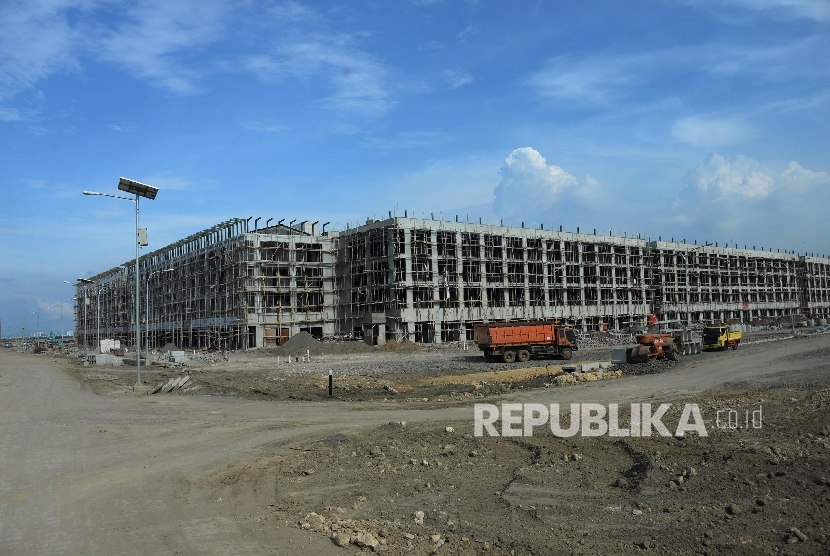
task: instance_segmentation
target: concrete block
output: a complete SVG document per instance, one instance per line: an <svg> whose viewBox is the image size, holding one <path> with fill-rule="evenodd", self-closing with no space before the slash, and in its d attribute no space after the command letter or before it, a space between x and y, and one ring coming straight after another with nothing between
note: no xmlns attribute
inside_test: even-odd
<svg viewBox="0 0 830 556"><path fill-rule="evenodd" d="M617 365L622 365L628 362L628 348L615 348L611 350L611 362Z"/></svg>
<svg viewBox="0 0 830 556"><path fill-rule="evenodd" d="M103 353L99 354L94 354L94 361L96 365L112 364L114 358L111 354L107 353Z"/></svg>
<svg viewBox="0 0 830 556"><path fill-rule="evenodd" d="M162 387L161 391L163 392L167 392L171 390L172 386L172 384L178 379L176 378L172 378Z"/></svg>
<svg viewBox="0 0 830 556"><path fill-rule="evenodd" d="M591 362L589 363L583 363L581 366L581 372L592 372L597 370L601 367L599 362Z"/></svg>

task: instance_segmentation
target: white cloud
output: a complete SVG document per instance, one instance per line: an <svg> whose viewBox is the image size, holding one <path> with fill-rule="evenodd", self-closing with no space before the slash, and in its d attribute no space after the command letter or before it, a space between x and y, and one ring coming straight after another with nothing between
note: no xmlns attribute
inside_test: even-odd
<svg viewBox="0 0 830 556"><path fill-rule="evenodd" d="M187 56L222 38L231 6L229 2L220 1L206 2L191 0L172 2L164 0L146 0L131 7L126 13L126 21L114 28L103 31L97 41L100 48L96 55L102 59L121 65L138 77L179 94L194 94L201 91L198 82L204 72L186 60Z"/></svg>
<svg viewBox="0 0 830 556"><path fill-rule="evenodd" d="M78 70L77 56L84 29L81 25L71 26L67 20L66 11L74 4L68 0L32 0L23 3L7 2L0 3L0 100L10 97L24 90L32 88L42 79L56 72ZM94 4L90 1L77 4L77 11L84 11Z"/></svg>
<svg viewBox="0 0 830 556"><path fill-rule="evenodd" d="M787 168L779 175L777 180L781 187L798 192L807 192L815 187L826 186L830 186L830 176L825 172L815 172L804 168L794 161L790 161Z"/></svg>
<svg viewBox="0 0 830 556"><path fill-rule="evenodd" d="M813 172L802 167L792 160L787 169L781 173L777 173L752 158L740 155L727 158L715 153L687 173L683 181L705 194L707 199L722 200L742 200L769 197L775 190L786 189L795 192L803 192L820 185L830 185L830 176L824 172Z"/></svg>
<svg viewBox="0 0 830 556"><path fill-rule="evenodd" d="M113 131L126 133L131 132L135 130L137 126L133 123L129 122L117 124L111 124L106 127Z"/></svg>
<svg viewBox="0 0 830 556"><path fill-rule="evenodd" d="M397 214L402 215L404 210L409 210L409 214L434 212L437 218L440 210L448 214L451 209L458 209L461 215L462 208L491 202L493 197L492 192L497 182L493 160L479 156L468 156L431 161L423 167L408 173L383 185L374 195L371 205L376 207L378 202L398 207ZM475 209L470 217L485 216Z"/></svg>
<svg viewBox="0 0 830 556"><path fill-rule="evenodd" d="M270 119L267 118L261 121L249 120L243 120L240 124L243 128L251 131L262 132L282 132L291 129L287 126L272 122Z"/></svg>
<svg viewBox="0 0 830 556"><path fill-rule="evenodd" d="M215 189L216 184L209 180L198 180L168 172L160 172L149 176L144 180L139 181L150 184L162 190L193 191L199 191Z"/></svg>
<svg viewBox="0 0 830 556"><path fill-rule="evenodd" d="M326 106L342 112L353 112L370 116L377 116L389 111L395 105L386 87L387 69L368 54L355 48L353 38L347 35L331 36L318 35L299 42L292 42L276 47L273 53L248 57L245 62L246 69L255 73L263 80L270 81L291 77L301 79L322 78L328 82L333 94L321 100Z"/></svg>
<svg viewBox="0 0 830 556"><path fill-rule="evenodd" d="M22 117L17 109L11 108L0 107L0 121L7 122L12 122L21 121Z"/></svg>
<svg viewBox="0 0 830 556"><path fill-rule="evenodd" d="M497 214L508 216L519 214L526 211L540 213L552 208L566 190L577 185L579 180L556 165L548 165L546 159L537 151L530 147L523 147L514 150L506 159L504 165L499 171L501 181L494 191L494 210Z"/></svg>
<svg viewBox="0 0 830 556"><path fill-rule="evenodd" d="M629 95L635 90L643 94L664 90L662 84L667 79L690 79L714 81L734 78L738 76L750 77L764 83L773 82L815 81L830 76L830 44L821 36L809 36L789 43L758 45L724 42L684 45L635 53L620 53L601 51L585 57L559 56L549 59L540 70L531 75L525 83L543 97L555 98L600 105Z"/></svg>
<svg viewBox="0 0 830 556"><path fill-rule="evenodd" d="M547 97L556 97L588 103L603 103L613 94L621 92L619 88L635 80L635 73L628 71L627 66L640 65L632 63L631 58L599 59L577 61L561 56L549 60L543 69L531 76L528 82L530 86L536 89L540 95Z"/></svg>
<svg viewBox="0 0 830 556"><path fill-rule="evenodd" d="M366 141L366 145L373 148L382 149L399 149L436 146L446 143L451 140L451 137L445 133L440 131L416 131L412 132L399 132L395 137L391 138L368 137Z"/></svg>
<svg viewBox="0 0 830 556"><path fill-rule="evenodd" d="M289 77L302 80L319 79L329 84L330 94L317 101L328 107L365 116L379 116L395 106L389 90L389 70L385 64L359 46L359 41L371 38L367 32L345 34L332 31L333 22L316 10L291 2L268 8L225 0L184 0L173 2L165 0L145 0L124 4L103 0L32 0L24 3L0 3L0 101L37 86L39 82L58 72L81 71L84 56L118 66L136 78L177 94L188 95L202 92L204 77L218 71L236 71L241 64L207 59L203 55L208 48L229 38L231 31L239 27L258 38L246 43L247 54L241 53L242 67L268 80ZM0 108L0 121L16 121L21 115L12 108Z"/></svg>
<svg viewBox="0 0 830 556"><path fill-rule="evenodd" d="M773 15L789 15L793 17L811 19L821 22L830 22L830 4L825 0L722 0L724 3L738 5L754 11L768 11L773 12Z"/></svg>
<svg viewBox="0 0 830 556"><path fill-rule="evenodd" d="M0 3L0 99L8 98L22 91L33 88L41 81L56 73L81 71L81 58L87 56L119 65L138 78L180 94L191 94L200 91L198 81L206 71L197 68L190 56L196 51L222 38L233 5L225 0L206 2L192 0L169 2L162 0L145 0L132 3L127 8L106 0L33 0L20 3Z"/></svg>
<svg viewBox="0 0 830 556"><path fill-rule="evenodd" d="M447 84L453 89L461 87L472 82L474 78L469 74L462 71L448 70L443 71Z"/></svg>
<svg viewBox="0 0 830 556"><path fill-rule="evenodd" d="M830 249L824 236L815 232L826 217L826 207L830 202L830 176L825 172L808 170L792 160L783 171L778 172L750 157L738 155L727 158L715 153L688 172L683 180L688 186L679 192L666 216L657 211L654 217L655 225L668 233L733 244L762 246L784 249L798 249L805 241L810 243L812 249L825 250Z"/></svg>
<svg viewBox="0 0 830 556"><path fill-rule="evenodd" d="M459 41L460 43L464 43L471 36L478 33L478 27L472 25L468 25L465 29L458 33Z"/></svg>
<svg viewBox="0 0 830 556"><path fill-rule="evenodd" d="M694 116L681 119L675 122L671 131L673 136L676 140L696 146L716 146L736 143L746 140L754 134L750 126L733 118L721 119L708 119Z"/></svg>

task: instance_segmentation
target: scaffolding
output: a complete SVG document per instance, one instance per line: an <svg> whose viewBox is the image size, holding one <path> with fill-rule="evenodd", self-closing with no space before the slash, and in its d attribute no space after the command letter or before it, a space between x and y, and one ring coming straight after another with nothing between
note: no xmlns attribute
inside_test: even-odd
<svg viewBox="0 0 830 556"><path fill-rule="evenodd" d="M192 349L240 349L276 346L302 330L319 338L336 334L361 337L373 344L406 339L418 342L443 342L470 339L476 323L562 319L582 330L621 330L644 324L648 315L699 323L764 321L797 314L807 319L828 318L830 310L830 259L752 249L603 235L407 218L392 217L382 221L367 220L364 226L318 234L315 223L269 226L250 229L250 219L231 219L140 258L142 329L146 330L151 348L169 343ZM113 338L134 346L134 264L128 263L92 277L89 284L78 284L77 324L85 344L94 344L100 318L101 338Z"/></svg>

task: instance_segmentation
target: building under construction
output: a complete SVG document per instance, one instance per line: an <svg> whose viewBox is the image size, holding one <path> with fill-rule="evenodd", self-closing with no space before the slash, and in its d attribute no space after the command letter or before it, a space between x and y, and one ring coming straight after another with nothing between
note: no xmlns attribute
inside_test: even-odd
<svg viewBox="0 0 830 556"><path fill-rule="evenodd" d="M345 335L362 337L371 343L382 344L389 339L431 343L471 339L473 326L483 322L565 319L581 330L624 330L644 324L651 313L662 319L691 319L692 323L731 322L757 323L797 315L799 319L827 319L830 312L830 258L744 248L625 237L436 220L392 217L345 230L327 231L310 222L258 226L243 218L226 221L140 258L142 337L146 333L151 347L172 343L186 348L233 349L276 346L302 330L319 338ZM135 345L135 263L127 263L77 284L76 333L86 345L95 343L96 334Z"/></svg>

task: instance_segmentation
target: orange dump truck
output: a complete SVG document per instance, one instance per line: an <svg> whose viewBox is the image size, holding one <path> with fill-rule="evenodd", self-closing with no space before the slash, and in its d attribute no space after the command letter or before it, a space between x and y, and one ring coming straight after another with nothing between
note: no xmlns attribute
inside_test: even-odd
<svg viewBox="0 0 830 556"><path fill-rule="evenodd" d="M561 325L559 321L545 322L504 323L475 325L473 339L488 360L499 360L509 363L517 361L524 362L535 356L557 357L563 359L570 359L573 351L578 349L575 332L572 328Z"/></svg>

